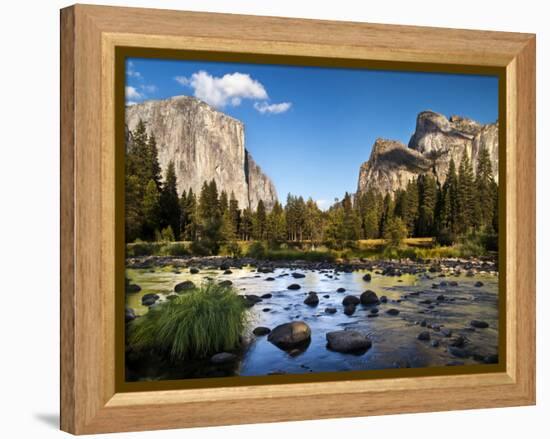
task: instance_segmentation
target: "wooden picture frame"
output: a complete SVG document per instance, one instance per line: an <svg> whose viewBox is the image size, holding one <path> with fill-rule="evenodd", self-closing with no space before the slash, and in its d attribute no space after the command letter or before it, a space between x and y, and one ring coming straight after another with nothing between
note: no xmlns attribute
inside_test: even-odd
<svg viewBox="0 0 550 439"><path fill-rule="evenodd" d="M524 34L340 22L81 5L61 10L61 429L76 434L266 422L535 404L535 35ZM506 293L505 316L501 317L506 336L504 367L488 373L448 374L341 380L332 382L295 382L227 387L126 392L117 387L116 372L115 265L116 254L115 187L115 52L122 47L193 51L221 56L240 53L250 57L294 57L327 65L356 61L376 67L391 65L404 70L422 70L432 64L443 70L476 71L486 68L499 73L503 79L505 159L500 167L505 177L504 215L506 260L502 263ZM147 415L155 408L155 417Z"/></svg>

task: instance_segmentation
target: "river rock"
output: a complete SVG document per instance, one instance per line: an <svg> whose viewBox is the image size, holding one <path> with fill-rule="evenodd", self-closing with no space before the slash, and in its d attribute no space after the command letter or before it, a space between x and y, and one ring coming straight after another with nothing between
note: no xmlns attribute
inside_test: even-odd
<svg viewBox="0 0 550 439"><path fill-rule="evenodd" d="M342 330L338 331L330 332L326 334L327 343L327 347L331 350L343 353L356 353L368 350L372 345L371 340L365 335L357 331L349 330Z"/></svg>
<svg viewBox="0 0 550 439"><path fill-rule="evenodd" d="M420 333L417 338L419 339L417 340L428 341L429 341L431 337L430 338L430 333L428 331L424 331Z"/></svg>
<svg viewBox="0 0 550 439"><path fill-rule="evenodd" d="M225 262L221 263L219 269L225 271L230 269L230 267L229 263Z"/></svg>
<svg viewBox="0 0 550 439"><path fill-rule="evenodd" d="M272 294L270 293L265 293L267 294L263 294L261 297L260 295L261 299L267 299L272 298Z"/></svg>
<svg viewBox="0 0 550 439"><path fill-rule="evenodd" d="M291 276L296 279L303 278L307 277L303 274L298 272L294 272L290 274L292 275Z"/></svg>
<svg viewBox="0 0 550 439"><path fill-rule="evenodd" d="M153 293L150 293L143 295L141 299L143 305L146 306L150 306L154 304L160 297L159 295Z"/></svg>
<svg viewBox="0 0 550 439"><path fill-rule="evenodd" d="M379 309L375 307L374 307L370 309L370 314L377 314L379 313Z"/></svg>
<svg viewBox="0 0 550 439"><path fill-rule="evenodd" d="M356 310L356 305L352 304L349 304L344 307L344 314L348 316L350 316L354 314Z"/></svg>
<svg viewBox="0 0 550 439"><path fill-rule="evenodd" d="M257 327L253 330L253 334L257 336L264 336L270 333L272 331L268 328L259 326L261 327Z"/></svg>
<svg viewBox="0 0 550 439"><path fill-rule="evenodd" d="M252 295L249 295L241 296L243 301L244 305L249 308L253 306L257 303L261 302L262 300L259 296L251 294Z"/></svg>
<svg viewBox="0 0 550 439"><path fill-rule="evenodd" d="M182 282L175 285L174 290L177 294L178 293L194 289L196 285L191 281L187 280Z"/></svg>
<svg viewBox="0 0 550 439"><path fill-rule="evenodd" d="M264 280L267 281L274 281L276 280L272 277L268 277Z"/></svg>
<svg viewBox="0 0 550 439"><path fill-rule="evenodd" d="M223 364L232 363L236 361L238 357L234 354L232 353L222 352L214 355L210 358L210 362L213 364Z"/></svg>
<svg viewBox="0 0 550 439"><path fill-rule="evenodd" d="M371 274L367 273L361 278L365 281L368 282L372 281L371 280Z"/></svg>
<svg viewBox="0 0 550 439"><path fill-rule="evenodd" d="M479 281L478 281L473 285L476 287L482 287L484 285L483 282Z"/></svg>
<svg viewBox="0 0 550 439"><path fill-rule="evenodd" d="M224 275L229 275L233 273L232 270L228 269L223 272Z"/></svg>
<svg viewBox="0 0 550 439"><path fill-rule="evenodd" d="M360 299L355 296L351 295L347 295L343 300L342 303L344 306L353 305L355 306L359 304L360 303Z"/></svg>
<svg viewBox="0 0 550 439"><path fill-rule="evenodd" d="M191 267L189 270L190 274L197 274L199 273L199 269L195 267Z"/></svg>
<svg viewBox="0 0 550 439"><path fill-rule="evenodd" d="M391 308L386 311L386 314L393 316L395 316L399 314L400 312L399 310L394 308Z"/></svg>
<svg viewBox="0 0 550 439"><path fill-rule="evenodd" d="M327 314L335 314L337 311L337 309L333 307L329 307L325 308L324 312Z"/></svg>
<svg viewBox="0 0 550 439"><path fill-rule="evenodd" d="M309 292L309 293L305 300L304 299L304 304L308 305L313 307L318 305L319 304L319 300L318 295L314 292Z"/></svg>
<svg viewBox="0 0 550 439"><path fill-rule="evenodd" d="M133 320L135 320L136 316L134 311L132 308L126 307L125 310L125 322L129 322Z"/></svg>
<svg viewBox="0 0 550 439"><path fill-rule="evenodd" d="M448 346L448 352L452 355L456 357L462 358L466 358L468 355L467 351L461 348L453 346Z"/></svg>
<svg viewBox="0 0 550 439"><path fill-rule="evenodd" d="M300 285L296 284L292 284L288 286L287 289L292 290L298 290L302 287Z"/></svg>
<svg viewBox="0 0 550 439"><path fill-rule="evenodd" d="M379 298L380 303L387 303L388 301L388 300L387 296L383 295Z"/></svg>
<svg viewBox="0 0 550 439"><path fill-rule="evenodd" d="M220 282L219 281L219 286L224 287L228 287L234 284L233 283L231 280L224 280Z"/></svg>
<svg viewBox="0 0 550 439"><path fill-rule="evenodd" d="M475 328L481 328L479 329L488 328L489 326L489 324L487 322L478 320L472 320L470 323L471 326Z"/></svg>
<svg viewBox="0 0 550 439"><path fill-rule="evenodd" d="M141 287L139 285L135 284L129 284L131 283L127 284L126 285L125 289L126 293L136 293L141 291Z"/></svg>
<svg viewBox="0 0 550 439"><path fill-rule="evenodd" d="M339 294L340 293L346 292L346 289L342 287L341 287L336 290Z"/></svg>
<svg viewBox="0 0 550 439"><path fill-rule="evenodd" d="M283 350L291 349L307 343L311 338L311 329L304 321L295 321L280 325L274 328L268 336L268 341Z"/></svg>
<svg viewBox="0 0 550 439"><path fill-rule="evenodd" d="M444 337L451 337L452 333L452 331L450 329L446 328L441 328L441 332Z"/></svg>
<svg viewBox="0 0 550 439"><path fill-rule="evenodd" d="M370 290L367 290L361 294L360 299L361 304L368 306L369 305L375 305L379 303L380 302L378 297L375 292Z"/></svg>
<svg viewBox="0 0 550 439"><path fill-rule="evenodd" d="M463 336L459 336L451 340L450 345L450 346L457 347L462 347L465 345L466 341L464 337Z"/></svg>

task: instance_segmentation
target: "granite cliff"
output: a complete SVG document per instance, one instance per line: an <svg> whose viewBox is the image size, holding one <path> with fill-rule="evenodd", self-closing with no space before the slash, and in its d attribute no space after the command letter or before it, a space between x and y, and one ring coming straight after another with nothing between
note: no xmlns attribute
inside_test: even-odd
<svg viewBox="0 0 550 439"><path fill-rule="evenodd" d="M134 130L140 119L146 123L147 131L156 137L159 163L164 174L170 160L174 161L178 183L178 191L193 189L196 194L200 192L203 182L214 179L220 191L225 190L229 196L233 192L241 208L251 207L255 209L259 200L263 200L267 208L271 208L277 199L277 195L275 187L269 178L254 161L245 147L245 132L243 123L215 109L209 105L193 97L185 96L178 96L163 100L153 100L126 107L126 122L127 130Z"/></svg>
<svg viewBox="0 0 550 439"><path fill-rule="evenodd" d="M377 188L383 193L393 193L396 189L404 188L411 179L423 173L433 173L442 184L445 180L451 158L459 165L463 152L466 151L472 161L475 173L477 165L477 160L481 147L487 148L492 163L495 179L498 183L498 123L484 125L470 119L458 116L452 116L448 118L438 113L425 111L417 115L416 128L407 146L398 141L382 139L377 139L373 146L369 160L361 165L358 182L358 193L363 192L370 188Z"/></svg>

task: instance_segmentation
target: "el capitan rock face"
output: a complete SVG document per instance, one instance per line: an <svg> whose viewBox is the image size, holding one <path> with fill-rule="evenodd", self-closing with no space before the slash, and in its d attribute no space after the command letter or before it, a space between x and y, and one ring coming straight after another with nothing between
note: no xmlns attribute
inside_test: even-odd
<svg viewBox="0 0 550 439"><path fill-rule="evenodd" d="M195 194L199 194L204 181L215 180L219 191L225 190L229 196L233 192L241 208L250 207L254 209L261 198L269 210L277 199L276 190L269 177L264 174L245 148L245 136L243 123L215 109L204 102L190 96L179 96L163 100L153 100L126 107L126 128L133 131L141 118L146 124L148 134L154 134L157 142L159 164L164 173L170 161L174 161L178 185L178 192L192 188Z"/></svg>
<svg viewBox="0 0 550 439"><path fill-rule="evenodd" d="M429 111L423 111L417 117L416 129L409 142L408 147L397 141L381 139L377 139L372 149L370 159L361 165L359 176L358 187L359 194L370 188L378 188L383 194L404 188L411 179L423 173L433 173L442 184L445 180L451 157L458 168L463 152L466 151L471 158L475 172L480 149L484 146L489 153L495 179L498 183L498 123L483 125L473 120L458 116L452 116L448 118L441 114Z"/></svg>

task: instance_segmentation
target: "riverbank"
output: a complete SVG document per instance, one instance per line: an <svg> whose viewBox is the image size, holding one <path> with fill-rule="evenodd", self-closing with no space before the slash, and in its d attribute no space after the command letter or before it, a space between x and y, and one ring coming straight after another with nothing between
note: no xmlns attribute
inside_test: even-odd
<svg viewBox="0 0 550 439"><path fill-rule="evenodd" d="M350 260L345 262L265 261L250 258L149 256L128 259L127 276L131 285L138 285L140 290L126 293L126 303L137 318L177 295L185 294L182 286L200 285L205 282L230 285L248 306L246 327L242 335L242 346L236 351L215 353L225 355L193 361L170 363L154 357L136 359L130 351L129 379L175 379L238 375L242 376L333 371L385 369L399 367L424 367L495 363L498 359L498 275L496 261L476 258L422 261ZM277 344L270 335L278 326L302 322L309 328L308 341L289 348ZM327 344L329 334L345 330L345 347L349 337L369 348L342 353ZM144 295L158 296L151 302L143 303ZM220 358L228 360L219 364Z"/></svg>

